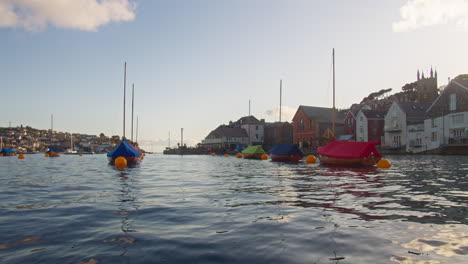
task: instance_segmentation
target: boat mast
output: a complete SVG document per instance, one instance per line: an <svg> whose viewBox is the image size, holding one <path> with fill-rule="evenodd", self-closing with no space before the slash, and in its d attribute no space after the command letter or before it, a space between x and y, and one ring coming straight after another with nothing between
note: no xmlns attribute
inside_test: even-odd
<svg viewBox="0 0 468 264"><path fill-rule="evenodd" d="M333 101L332 118L332 130L333 136L335 139L335 130L336 116L335 99L335 52L334 47L332 52L333 64Z"/></svg>
<svg viewBox="0 0 468 264"><path fill-rule="evenodd" d="M280 101L279 116L279 121L281 124L281 115L282 99L282 81L280 78Z"/></svg>
<svg viewBox="0 0 468 264"><path fill-rule="evenodd" d="M123 140L125 137L125 108L126 96L125 98L126 94L126 63L125 61L124 68L124 100L123 104L124 102L123 113Z"/></svg>
<svg viewBox="0 0 468 264"><path fill-rule="evenodd" d="M251 135L250 126L250 122L251 120L250 115L251 117L250 110L251 103L249 99L249 110L248 125L248 136L249 144L248 144L250 147L251 143L251 138L250 133Z"/></svg>
<svg viewBox="0 0 468 264"><path fill-rule="evenodd" d="M138 117L137 115L136 128L136 137L135 141L137 144L138 140Z"/></svg>
<svg viewBox="0 0 468 264"><path fill-rule="evenodd" d="M133 122L134 114L134 85L132 82L132 111L131 126L131 140L133 143L133 126L134 120Z"/></svg>

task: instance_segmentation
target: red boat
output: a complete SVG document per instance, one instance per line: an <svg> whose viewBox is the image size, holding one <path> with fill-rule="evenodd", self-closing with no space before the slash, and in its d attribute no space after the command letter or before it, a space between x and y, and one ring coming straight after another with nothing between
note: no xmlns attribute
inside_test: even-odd
<svg viewBox="0 0 468 264"><path fill-rule="evenodd" d="M337 141L335 140L324 146L319 147L317 151L319 159L321 164L332 166L339 166L362 167L368 167L375 166L382 157L375 147L375 146L380 144L377 142L359 142Z"/></svg>

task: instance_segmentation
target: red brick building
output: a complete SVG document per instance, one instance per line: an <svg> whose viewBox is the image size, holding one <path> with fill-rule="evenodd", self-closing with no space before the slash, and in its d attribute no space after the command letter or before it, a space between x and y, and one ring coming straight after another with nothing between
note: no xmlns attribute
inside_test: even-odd
<svg viewBox="0 0 468 264"><path fill-rule="evenodd" d="M332 108L327 108L306 106L300 105L293 118L293 143L302 145L305 142L312 146L316 147L321 145L325 137L326 132L332 130ZM337 111L337 118L335 124L335 138L343 134L343 129L344 111Z"/></svg>

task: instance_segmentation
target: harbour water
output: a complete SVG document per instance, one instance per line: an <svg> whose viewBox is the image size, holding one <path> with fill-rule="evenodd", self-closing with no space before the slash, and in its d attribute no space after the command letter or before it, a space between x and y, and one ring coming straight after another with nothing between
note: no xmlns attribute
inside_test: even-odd
<svg viewBox="0 0 468 264"><path fill-rule="evenodd" d="M391 169L342 169L322 167L316 164L283 164L266 161L238 159L234 157L147 155L140 165L122 172L108 165L105 155L67 156L48 159L37 153L20 160L15 157L0 157L0 263L289 263L468 263L468 156L388 156L393 165Z"/></svg>

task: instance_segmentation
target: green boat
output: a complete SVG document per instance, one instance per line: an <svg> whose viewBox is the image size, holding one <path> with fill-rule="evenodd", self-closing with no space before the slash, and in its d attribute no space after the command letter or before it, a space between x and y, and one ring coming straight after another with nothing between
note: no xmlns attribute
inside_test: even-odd
<svg viewBox="0 0 468 264"><path fill-rule="evenodd" d="M253 146L250 146L245 149L241 152L243 155L245 159L261 159L262 155L266 153L265 152L262 147L261 145L257 145Z"/></svg>

